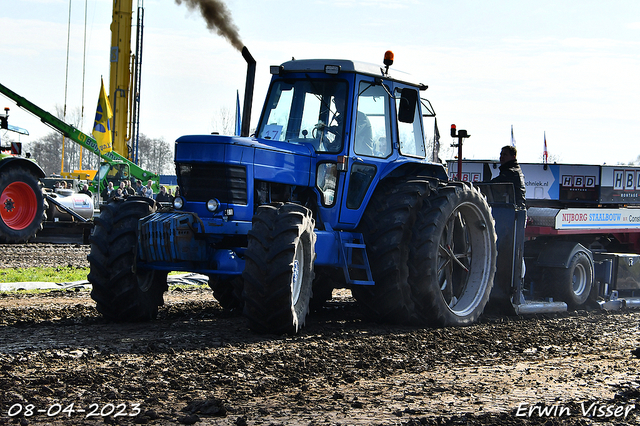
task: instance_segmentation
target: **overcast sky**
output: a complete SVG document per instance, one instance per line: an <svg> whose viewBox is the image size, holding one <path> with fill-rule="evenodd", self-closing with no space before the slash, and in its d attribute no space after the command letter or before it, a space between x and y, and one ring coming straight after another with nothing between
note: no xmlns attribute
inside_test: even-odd
<svg viewBox="0 0 640 426"><path fill-rule="evenodd" d="M473 135L464 146L465 158L497 159L501 146L509 144L512 124L521 162L540 161L545 131L551 159L567 163L613 164L634 161L640 153L640 1L634 0L539 0L535 1L461 0L435 1L401 0L259 0L229 0L225 1L242 40L258 62L252 123L257 122L269 81L269 66L295 58L336 58L381 63L385 50L395 51L395 69L405 71L430 87L423 95L433 102L444 144L449 145L448 129L453 122ZM141 133L172 142L183 134L211 133L220 110L235 108L236 89L243 96L246 65L239 52L221 37L207 29L202 16L171 0L144 0L145 18L141 110ZM0 82L49 112L64 104L69 0L2 0L0 19ZM90 133L102 75L108 89L111 9L112 0L87 0L87 34L83 131ZM66 110L77 110L82 106L83 50L85 0L71 0L71 32ZM3 105L11 108L10 123L28 129L31 135L20 139L25 143L47 134L51 130L2 95Z"/></svg>

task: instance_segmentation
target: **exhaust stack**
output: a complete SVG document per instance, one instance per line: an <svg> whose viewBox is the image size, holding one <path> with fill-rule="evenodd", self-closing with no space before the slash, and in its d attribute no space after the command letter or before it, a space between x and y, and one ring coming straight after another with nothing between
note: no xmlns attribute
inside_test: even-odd
<svg viewBox="0 0 640 426"><path fill-rule="evenodd" d="M247 73L244 97L244 101L242 118L241 129L241 136L245 137L249 136L250 130L251 111L255 79L256 67L256 62L245 45L242 49L242 55L247 63Z"/></svg>

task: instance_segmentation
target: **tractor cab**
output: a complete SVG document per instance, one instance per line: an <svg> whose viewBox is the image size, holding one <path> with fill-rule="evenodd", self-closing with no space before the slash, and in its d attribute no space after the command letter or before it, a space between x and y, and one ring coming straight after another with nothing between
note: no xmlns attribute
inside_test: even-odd
<svg viewBox="0 0 640 426"><path fill-rule="evenodd" d="M0 130L11 131L20 134L25 135L29 135L29 132L25 129L16 126L10 125L8 122L10 108L6 107L4 108L5 112L4 115L0 115ZM22 153L22 144L19 142L11 142L4 146L0 137L0 155L4 154L12 156L20 156ZM29 157L28 153L26 157Z"/></svg>
<svg viewBox="0 0 640 426"><path fill-rule="evenodd" d="M98 171L95 175L91 185L92 192L98 192L98 188L100 188L100 192L106 188L109 182L113 183L114 187L118 187L121 181L130 179L131 175L130 172L130 168L128 164L123 162L111 162L113 163L102 162Z"/></svg>
<svg viewBox="0 0 640 426"><path fill-rule="evenodd" d="M421 92L427 86L409 82L390 76L388 68L392 63L392 54L388 51L385 58L386 69L377 65L344 60L294 60L271 68L273 79L255 136L266 141L278 141L307 146L315 153L316 169L310 173L314 177L319 209L324 220L337 227L346 229L355 227L362 217L363 209L379 181L397 168L404 168L407 163L428 163L422 115L429 117L436 116L428 100L419 101Z"/></svg>

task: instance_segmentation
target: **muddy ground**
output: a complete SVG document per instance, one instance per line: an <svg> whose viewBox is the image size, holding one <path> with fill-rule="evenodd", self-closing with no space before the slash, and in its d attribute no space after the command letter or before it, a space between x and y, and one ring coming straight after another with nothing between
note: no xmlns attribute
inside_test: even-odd
<svg viewBox="0 0 640 426"><path fill-rule="evenodd" d="M59 291L38 295L13 293L0 295L0 424L77 424L318 425L453 425L484 424L499 425L538 424L543 425L636 424L640 422L639 358L632 352L640 342L640 312L579 312L533 317L490 317L471 327L455 329L424 329L381 325L364 321L348 291L336 291L325 309L309 318L302 334L294 337L256 335L248 331L243 317L222 310L207 288L170 291L156 321L138 324L109 324L99 317L87 291ZM0 267L15 266L12 261L54 266L86 266L87 246L0 246Z"/></svg>

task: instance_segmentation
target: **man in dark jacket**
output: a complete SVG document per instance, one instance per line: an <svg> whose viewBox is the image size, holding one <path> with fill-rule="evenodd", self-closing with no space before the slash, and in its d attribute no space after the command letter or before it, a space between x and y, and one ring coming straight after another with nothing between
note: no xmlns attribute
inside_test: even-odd
<svg viewBox="0 0 640 426"><path fill-rule="evenodd" d="M160 185L159 190L159 192L156 197L156 201L159 202L168 203L170 202L170 198L167 192L166 193L166 188L162 185Z"/></svg>
<svg viewBox="0 0 640 426"><path fill-rule="evenodd" d="M517 207L525 208L525 198L526 190L523 173L517 161L517 149L513 146L504 146L501 151L500 156L500 171L498 176L490 181L493 183L512 183L514 188L515 202Z"/></svg>

